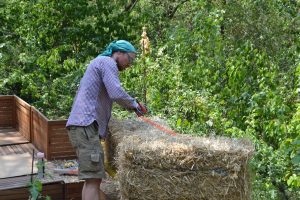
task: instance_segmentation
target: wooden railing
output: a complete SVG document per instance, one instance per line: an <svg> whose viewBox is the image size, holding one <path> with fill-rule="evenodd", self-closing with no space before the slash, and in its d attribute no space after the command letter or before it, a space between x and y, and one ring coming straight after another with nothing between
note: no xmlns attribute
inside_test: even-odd
<svg viewBox="0 0 300 200"><path fill-rule="evenodd" d="M27 103L18 97L14 96L15 117L15 121L16 125L15 126L20 133L29 141L31 141L31 136L30 132L31 126L30 120L31 122L31 106Z"/></svg>
<svg viewBox="0 0 300 200"><path fill-rule="evenodd" d="M16 96L8 96L0 95L0 127L9 127L16 128L29 142L33 143L38 150L45 153L45 155L48 160L59 159L69 159L76 158L75 152L69 140L65 126L66 124L66 120L50 120L41 113L35 107L31 106L20 98Z"/></svg>
<svg viewBox="0 0 300 200"><path fill-rule="evenodd" d="M17 128L15 127L16 125L15 108L15 100L14 96L1 96L0 101L0 127L10 127Z"/></svg>

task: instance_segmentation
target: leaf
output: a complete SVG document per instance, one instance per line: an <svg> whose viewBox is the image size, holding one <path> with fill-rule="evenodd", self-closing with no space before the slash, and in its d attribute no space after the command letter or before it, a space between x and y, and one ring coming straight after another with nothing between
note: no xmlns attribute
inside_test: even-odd
<svg viewBox="0 0 300 200"><path fill-rule="evenodd" d="M300 154L297 155L292 158L292 163L295 165L299 165L300 163Z"/></svg>

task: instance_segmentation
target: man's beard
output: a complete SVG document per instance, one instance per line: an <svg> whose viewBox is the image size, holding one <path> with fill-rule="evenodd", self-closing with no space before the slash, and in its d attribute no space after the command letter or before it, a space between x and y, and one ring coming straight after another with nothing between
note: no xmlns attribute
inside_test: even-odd
<svg viewBox="0 0 300 200"><path fill-rule="evenodd" d="M116 60L117 66L119 71L123 71L124 69L124 67L123 69L119 63L118 59Z"/></svg>

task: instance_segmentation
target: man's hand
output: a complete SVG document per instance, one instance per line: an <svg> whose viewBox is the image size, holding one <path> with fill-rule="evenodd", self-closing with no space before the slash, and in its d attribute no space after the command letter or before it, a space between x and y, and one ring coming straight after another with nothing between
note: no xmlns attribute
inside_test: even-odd
<svg viewBox="0 0 300 200"><path fill-rule="evenodd" d="M138 103L138 107L136 108L135 113L136 113L138 117L145 115L148 111L147 107L140 103L141 102L136 102Z"/></svg>

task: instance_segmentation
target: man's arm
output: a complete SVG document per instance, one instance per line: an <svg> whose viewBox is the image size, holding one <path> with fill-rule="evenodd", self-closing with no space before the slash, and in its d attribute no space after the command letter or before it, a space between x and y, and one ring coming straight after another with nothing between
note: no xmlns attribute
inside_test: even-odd
<svg viewBox="0 0 300 200"><path fill-rule="evenodd" d="M138 105L134 98L133 98L129 95L127 93L123 88L121 85L118 74L118 70L116 66L115 65L111 63L107 63L107 65L103 67L102 75L103 81L109 96L111 99L123 107L129 109L135 109L139 106Z"/></svg>

